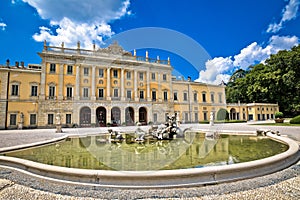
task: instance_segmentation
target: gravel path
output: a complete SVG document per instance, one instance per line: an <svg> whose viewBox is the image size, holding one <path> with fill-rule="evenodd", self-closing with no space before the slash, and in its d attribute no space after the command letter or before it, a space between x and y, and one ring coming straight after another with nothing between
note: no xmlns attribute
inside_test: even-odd
<svg viewBox="0 0 300 200"><path fill-rule="evenodd" d="M177 188L173 189L149 190L138 190L118 189L66 184L48 181L27 175L11 169L0 167L0 199L7 200L23 199L38 200L70 199L74 200L81 199L171 199L202 199L206 200L211 199L267 199L284 199L288 200L292 199L300 199L300 161L298 163L284 170L268 175L251 179L234 182L215 185L210 185L203 187ZM7 131L0 131L0 149L7 147L41 141L61 137L68 134L80 134L87 133L92 134L106 131L108 129L65 129L63 134L56 134L54 129L50 130L37 130ZM296 127L272 127L270 129L278 129L283 133L299 141L300 135L300 128ZM224 129L230 129L246 131L253 131L261 127L250 125L226 125L218 127ZM196 125L197 128L208 129L208 125ZM126 127L125 129L130 130L134 128ZM269 129L269 127L263 127L263 129Z"/></svg>

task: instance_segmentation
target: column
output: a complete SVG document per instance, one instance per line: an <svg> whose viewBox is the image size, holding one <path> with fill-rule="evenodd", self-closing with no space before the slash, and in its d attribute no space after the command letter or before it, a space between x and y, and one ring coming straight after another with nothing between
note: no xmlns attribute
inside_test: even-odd
<svg viewBox="0 0 300 200"><path fill-rule="evenodd" d="M170 91L169 89L170 92L170 97L169 95L170 102L173 102L173 96L174 98L172 83L172 76L170 72L170 78L168 75L169 79L169 81L168 79L169 83Z"/></svg>
<svg viewBox="0 0 300 200"><path fill-rule="evenodd" d="M150 101L151 101L150 92L150 72L148 71L146 72L147 86L147 100ZM148 117L147 119L149 119Z"/></svg>
<svg viewBox="0 0 300 200"><path fill-rule="evenodd" d="M124 85L124 69L121 69L121 92L120 90L121 94L121 101L125 101L124 90L125 90Z"/></svg>
<svg viewBox="0 0 300 200"><path fill-rule="evenodd" d="M96 110L94 106L92 106L91 109L91 124L96 124Z"/></svg>
<svg viewBox="0 0 300 200"><path fill-rule="evenodd" d="M40 93L41 93L39 97L41 99L45 100L45 95L46 79L46 63L47 62L43 61L42 68L41 78Z"/></svg>
<svg viewBox="0 0 300 200"><path fill-rule="evenodd" d="M107 98L105 99L110 100L111 100L111 93L110 95L111 91L110 93L111 87L111 79L110 81L111 76L110 72L110 68L107 68Z"/></svg>
<svg viewBox="0 0 300 200"><path fill-rule="evenodd" d="M92 78L91 93L91 100L96 100L95 91L96 84L95 79L96 74L95 71L96 67L94 66L92 66Z"/></svg>
<svg viewBox="0 0 300 200"><path fill-rule="evenodd" d="M161 81L161 73L158 73L158 87L157 98L159 102L162 102L162 96Z"/></svg>
<svg viewBox="0 0 300 200"><path fill-rule="evenodd" d="M138 71L134 70L134 97L135 101L139 101L138 96L137 81L137 72Z"/></svg>
<svg viewBox="0 0 300 200"><path fill-rule="evenodd" d="M78 64L76 67L76 78L75 93L75 100L79 100L80 98L80 67Z"/></svg>
<svg viewBox="0 0 300 200"><path fill-rule="evenodd" d="M63 85L64 77L64 65L62 64L60 64L59 71L59 76L58 91L58 100L63 100L63 91L64 83Z"/></svg>

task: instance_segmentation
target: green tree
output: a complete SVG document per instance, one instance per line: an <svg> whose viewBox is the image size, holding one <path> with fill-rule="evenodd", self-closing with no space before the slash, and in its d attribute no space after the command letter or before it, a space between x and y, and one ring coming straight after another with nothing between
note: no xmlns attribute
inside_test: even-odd
<svg viewBox="0 0 300 200"><path fill-rule="evenodd" d="M265 61L265 65L261 63L250 67L248 71L238 70L231 76L226 88L226 94L227 102L237 102L238 100L242 102L254 102L278 103L281 111L282 111L288 116L294 116L300 113L300 44L288 51L286 50L280 51L276 54L270 56L270 58Z"/></svg>

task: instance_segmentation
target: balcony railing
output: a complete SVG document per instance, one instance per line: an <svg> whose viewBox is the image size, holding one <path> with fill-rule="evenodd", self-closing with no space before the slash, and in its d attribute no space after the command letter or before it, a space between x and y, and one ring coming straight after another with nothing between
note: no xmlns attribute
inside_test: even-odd
<svg viewBox="0 0 300 200"><path fill-rule="evenodd" d="M67 48L63 47L51 46L44 45L44 52L48 52L51 53L51 52L59 54L79 55L94 56L109 57L111 56L110 53L105 51L105 49L96 50L78 49ZM133 60L145 62L161 64L166 65L170 65L170 60L163 60L145 57L139 56L133 56L128 53L129 54L125 54L121 55L121 60Z"/></svg>

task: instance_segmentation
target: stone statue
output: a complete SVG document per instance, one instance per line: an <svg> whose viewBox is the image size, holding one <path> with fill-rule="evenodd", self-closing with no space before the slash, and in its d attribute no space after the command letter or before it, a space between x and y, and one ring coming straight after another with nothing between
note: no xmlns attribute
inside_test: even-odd
<svg viewBox="0 0 300 200"><path fill-rule="evenodd" d="M58 113L56 115L56 133L62 133L63 131L62 130L61 119L61 115L62 114Z"/></svg>
<svg viewBox="0 0 300 200"><path fill-rule="evenodd" d="M210 126L214 126L214 113L212 112L210 112Z"/></svg>

